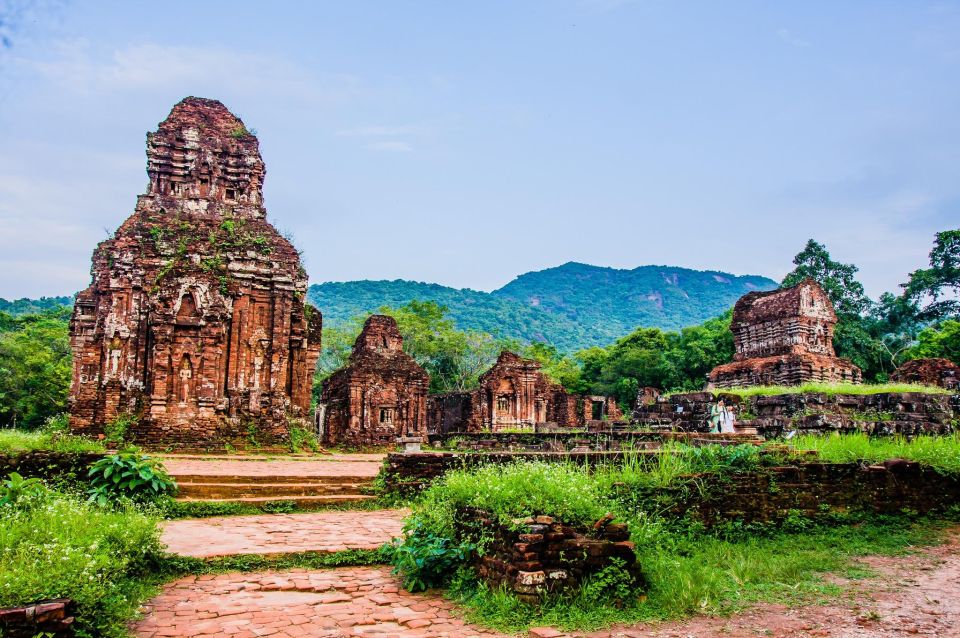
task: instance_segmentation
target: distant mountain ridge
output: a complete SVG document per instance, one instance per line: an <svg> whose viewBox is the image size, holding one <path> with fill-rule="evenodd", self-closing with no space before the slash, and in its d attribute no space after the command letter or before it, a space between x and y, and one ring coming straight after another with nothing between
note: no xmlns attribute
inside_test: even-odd
<svg viewBox="0 0 960 638"><path fill-rule="evenodd" d="M435 301L449 308L449 315L460 329L485 331L496 336L524 341L544 341L567 353L593 346L604 346L642 326L673 330L700 323L725 311L747 292L777 288L777 282L761 276L737 276L718 271L702 271L670 266L643 266L628 270L570 262L560 266L523 274L501 288L490 293L406 280L330 282L310 286L307 299L322 311L325 325L341 325L355 317L368 315L383 306L400 306L412 300ZM38 312L62 305L72 305L73 297L64 296L8 301L0 298L0 310L15 315Z"/></svg>
<svg viewBox="0 0 960 638"><path fill-rule="evenodd" d="M529 341L547 341L566 353L596 345L606 345L642 326L674 330L700 323L725 311L747 292L777 288L777 282L762 276L738 276L718 271L702 271L670 266L643 266L629 270L609 268L570 262L557 267L523 274L501 288L490 293L405 280L330 282L311 286L307 298L322 311L327 325L336 325L384 306L400 306L414 299L435 301L449 308L451 317L461 329L482 330L498 336Z"/></svg>

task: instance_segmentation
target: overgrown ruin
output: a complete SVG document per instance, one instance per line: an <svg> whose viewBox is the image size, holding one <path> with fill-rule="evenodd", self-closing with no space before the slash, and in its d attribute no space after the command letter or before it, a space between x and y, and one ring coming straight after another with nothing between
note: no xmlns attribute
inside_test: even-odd
<svg viewBox="0 0 960 638"><path fill-rule="evenodd" d="M411 437L424 438L426 434L426 406L430 375L402 350L403 340L396 322L391 316L373 315L367 319L355 344L347 366L337 371L325 381L317 415L323 443L331 445L344 444L357 446L394 444L398 437Z"/></svg>
<svg viewBox="0 0 960 638"><path fill-rule="evenodd" d="M891 376L891 381L942 387L946 389L955 390L960 386L960 366L945 358L922 358L906 362L897 368Z"/></svg>
<svg viewBox="0 0 960 638"><path fill-rule="evenodd" d="M592 420L617 419L622 415L611 397L573 395L568 393L558 384L552 382L541 372L541 364L533 359L526 359L512 352L502 351L493 367L480 376L478 388L472 391L430 396L428 406L428 426L431 433L495 431L516 428L531 428L538 424L550 424L560 427L580 427Z"/></svg>
<svg viewBox="0 0 960 638"><path fill-rule="evenodd" d="M838 382L861 383L861 370L849 361L836 356L833 346L833 335L837 318L829 298L817 282L808 278L795 286L767 292L753 292L741 297L735 305L731 327L735 344L734 362L714 368L710 373L708 387L719 388L743 387L761 385L797 385L807 382Z"/></svg>
<svg viewBox="0 0 960 638"><path fill-rule="evenodd" d="M135 211L109 239L100 243L93 253L92 284L78 295L70 328L74 362L70 403L72 430L84 434L101 434L108 422L130 414L134 435L151 445L202 446L239 437L274 440L287 438L289 420L308 416L313 373L320 351L321 313L304 302L308 282L297 251L267 220L261 194L265 170L256 136L219 101L190 97L177 104L155 133L147 133L148 192L138 197Z"/></svg>

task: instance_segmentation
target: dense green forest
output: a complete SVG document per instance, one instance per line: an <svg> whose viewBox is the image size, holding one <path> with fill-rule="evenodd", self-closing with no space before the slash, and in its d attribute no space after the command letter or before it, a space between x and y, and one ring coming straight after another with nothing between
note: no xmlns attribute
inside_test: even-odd
<svg viewBox="0 0 960 638"><path fill-rule="evenodd" d="M0 311L13 316L17 316L41 313L48 310L55 309L65 306L72 306L73 302L73 297L69 296L59 296L57 297L42 297L35 299L23 298L9 301L0 297Z"/></svg>
<svg viewBox="0 0 960 638"><path fill-rule="evenodd" d="M432 393L474 388L478 376L492 364L501 349L512 349L542 362L546 374L571 391L615 395L624 405L631 405L639 387L652 386L666 390L701 388L710 369L733 358L733 343L729 327L732 301L713 317L692 326L669 330L643 325L607 345L584 348L571 353L550 343L500 330L497 321L488 318L490 329L465 327L455 319L454 310L433 299L422 300L390 297L362 299L368 309L326 325L322 359L316 377L315 391L326 376L345 363L354 340L370 310L394 315L405 338L404 348L430 372ZM899 294L887 293L877 300L868 299L856 277L857 266L834 261L825 246L811 239L794 260L794 268L781 283L789 286L808 276L821 282L839 314L834 345L839 355L851 359L863 369L865 381L884 381L901 362L918 357L944 357L960 364L960 229L936 233L928 265L908 274ZM33 307L46 308L40 312L20 314L0 310L0 426L37 427L66 408L71 362L68 335L69 307L59 305L54 297L37 301L19 300L3 307L14 310ZM562 302L571 309L581 301ZM426 284L411 284L413 292ZM601 285L589 277L593 287Z"/></svg>
<svg viewBox="0 0 960 638"><path fill-rule="evenodd" d="M602 346L628 334L638 326L675 330L700 323L725 311L742 295L753 290L767 290L777 287L773 280L756 276L739 277L722 272L700 271L668 266L643 266L629 271L574 263L568 263L558 267L524 274L500 289L490 293L401 280L328 283L311 286L308 299L323 312L326 325L340 328L357 316L370 314L382 306L400 307L414 300L435 302L448 310L448 317L459 330L485 332L500 339L550 343L562 352L569 353L593 346Z"/></svg>

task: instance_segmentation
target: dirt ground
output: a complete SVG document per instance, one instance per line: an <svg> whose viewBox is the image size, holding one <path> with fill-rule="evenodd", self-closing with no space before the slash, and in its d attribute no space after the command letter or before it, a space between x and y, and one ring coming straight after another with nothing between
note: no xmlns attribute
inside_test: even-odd
<svg viewBox="0 0 960 638"><path fill-rule="evenodd" d="M860 562L879 573L881 577L857 581L841 581L848 593L843 600L829 605L813 605L790 609L782 605L764 604L727 618L698 617L675 623L628 627L575 635L591 638L702 638L710 637L753 638L764 636L779 638L821 637L840 638L886 638L916 636L934 636L946 638L960 638L960 527L949 532L947 543L908 556L863 558Z"/></svg>

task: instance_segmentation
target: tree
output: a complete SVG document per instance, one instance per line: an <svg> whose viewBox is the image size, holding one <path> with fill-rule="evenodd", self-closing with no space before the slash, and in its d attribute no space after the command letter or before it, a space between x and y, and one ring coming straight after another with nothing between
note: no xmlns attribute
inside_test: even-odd
<svg viewBox="0 0 960 638"><path fill-rule="evenodd" d="M916 270L910 274L908 282L903 285L905 299L917 305L924 305L918 310L917 317L926 321L943 319L957 315L960 311L960 229L938 232L935 237L934 245L929 255L930 268Z"/></svg>
<svg viewBox="0 0 960 638"><path fill-rule="evenodd" d="M6 328L0 335L0 423L8 427L15 426L30 429L39 427L50 417L66 410L72 370L72 358L68 333L69 310L57 309L36 315L28 315L13 319L5 313L0 313L0 325Z"/></svg>
<svg viewBox="0 0 960 638"><path fill-rule="evenodd" d="M820 284L830 299L838 316L844 318L859 317L869 309L871 305L862 285L855 277L859 267L852 264L844 264L833 260L824 245L810 239L803 250L795 256L793 262L796 267L783 280L781 286L786 287L795 285L807 278L812 278Z"/></svg>
<svg viewBox="0 0 960 638"><path fill-rule="evenodd" d="M947 358L960 366L960 320L946 320L939 324L926 328L918 334L916 345L905 352L905 359L928 358Z"/></svg>

